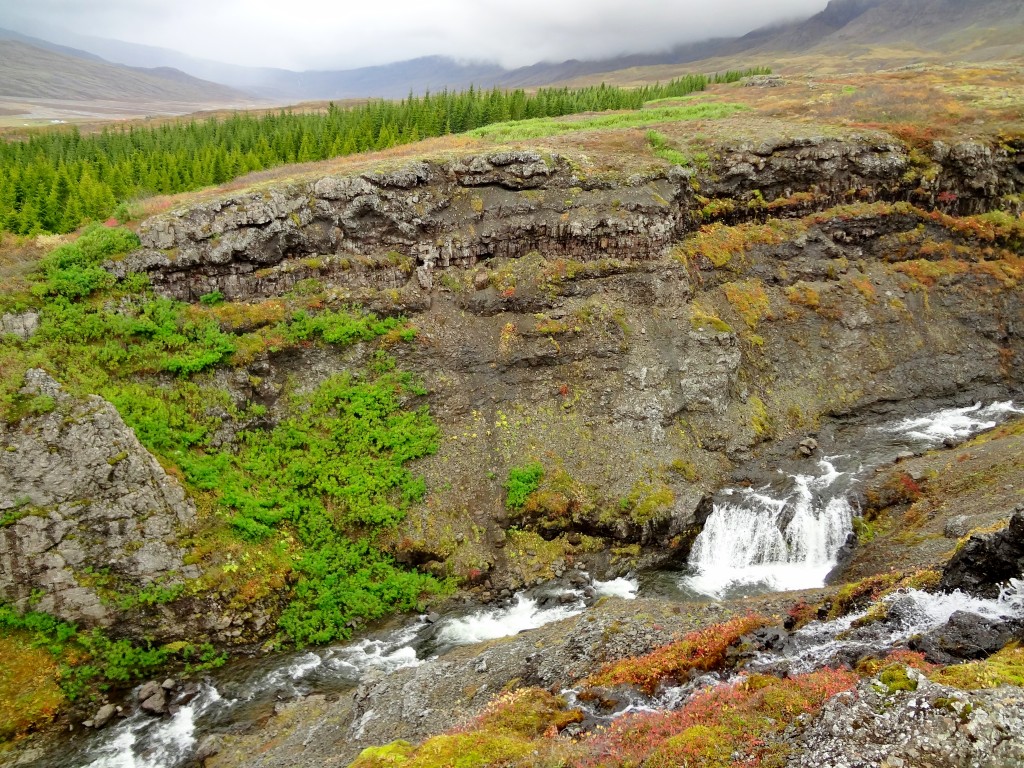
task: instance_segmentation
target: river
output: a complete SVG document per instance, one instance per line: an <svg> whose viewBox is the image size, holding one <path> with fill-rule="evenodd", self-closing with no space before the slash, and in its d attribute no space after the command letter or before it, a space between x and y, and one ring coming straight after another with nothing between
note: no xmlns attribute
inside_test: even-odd
<svg viewBox="0 0 1024 768"><path fill-rule="evenodd" d="M350 691L367 671L374 669L393 670L421 664L454 648L514 634L585 612L596 597L611 595L629 599L641 594L681 600L719 600L752 594L822 586L853 529L857 491L870 471L906 452L917 453L988 430L1010 416L1024 412L1009 401L927 412L917 417L840 428L829 444L853 446L857 449L802 462L816 471L789 473L780 469L764 487L724 488L715 496L713 511L695 542L687 568L600 581L581 575L576 584L538 587L518 594L506 604L457 610L431 621L421 616L397 629L367 635L356 642L235 662L188 687L167 718L154 718L137 711L101 731L69 735L59 749L25 766L41 768L177 768L186 765L203 737L271 714L275 702L315 693ZM997 601L977 601L962 595L931 595L915 592L904 595L907 620L881 638L836 640L836 635L848 630L856 615L828 624L815 623L791 635L786 647L786 661L795 671L822 665L843 651L842 642L868 642L884 647L943 623L954 610L970 610L991 617L1024 615L1018 582ZM712 682L697 680L685 688L661 692L657 698L627 701L619 712L591 715L607 719L635 709L676 707L694 687ZM754 669L780 663L779 653L751 661Z"/></svg>

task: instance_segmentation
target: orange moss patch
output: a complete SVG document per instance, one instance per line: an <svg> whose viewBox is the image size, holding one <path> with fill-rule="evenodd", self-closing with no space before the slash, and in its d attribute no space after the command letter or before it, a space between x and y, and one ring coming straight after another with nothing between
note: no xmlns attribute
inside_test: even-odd
<svg viewBox="0 0 1024 768"><path fill-rule="evenodd" d="M861 610L898 589L934 589L941 579L941 572L925 569L909 572L895 572L875 575L854 583L843 586L832 599L827 618L832 621L856 610Z"/></svg>
<svg viewBox="0 0 1024 768"><path fill-rule="evenodd" d="M874 676L883 670L895 664L916 669L926 674L932 674L940 667L927 661L923 653L901 649L892 652L884 658L868 659L861 661L857 666L857 673L863 676Z"/></svg>
<svg viewBox="0 0 1024 768"><path fill-rule="evenodd" d="M742 318L750 330L754 330L760 321L770 316L770 305L768 297L760 280L752 279L741 282L726 283L723 287L727 300Z"/></svg>
<svg viewBox="0 0 1024 768"><path fill-rule="evenodd" d="M931 287L944 279L951 278L965 274L971 269L968 263L950 258L945 258L938 261L932 261L925 259L918 259L899 263L893 267L895 271L905 274L924 286Z"/></svg>
<svg viewBox="0 0 1024 768"><path fill-rule="evenodd" d="M785 289L788 300L792 303L812 309L817 309L820 305L820 294L815 288L801 281Z"/></svg>
<svg viewBox="0 0 1024 768"><path fill-rule="evenodd" d="M876 301L877 295L875 287L868 278L851 278L850 282L854 287L868 302L872 303Z"/></svg>
<svg viewBox="0 0 1024 768"><path fill-rule="evenodd" d="M784 743L769 744L768 738L782 731L799 715L816 713L829 698L855 687L859 678L853 672L827 669L783 680L771 676L755 675L731 685L724 685L696 694L680 710L627 716L616 720L606 732L597 734L583 743L586 753L576 764L584 768L643 765L647 768L707 768L730 765L759 765L780 763L787 749Z"/></svg>
<svg viewBox="0 0 1024 768"><path fill-rule="evenodd" d="M65 703L65 697L57 683L59 668L52 655L44 649L34 647L28 638L19 633L0 638L0 740L16 737L53 718Z"/></svg>
<svg viewBox="0 0 1024 768"><path fill-rule="evenodd" d="M258 303L228 302L207 308L199 306L191 310L196 313L212 316L221 326L223 330L230 332L247 331L279 323L285 319L289 309L283 301L276 299Z"/></svg>
<svg viewBox="0 0 1024 768"><path fill-rule="evenodd" d="M763 224L749 223L730 226L719 223L704 226L677 249L676 256L686 264L700 257L707 259L715 268L725 267L734 258L755 246L779 244L796 236L807 228L802 221L771 219Z"/></svg>
<svg viewBox="0 0 1024 768"><path fill-rule="evenodd" d="M688 634L680 641L658 649L642 657L622 660L607 665L584 681L585 686L632 685L651 695L663 681L680 680L691 670L708 671L724 666L727 649L744 635L768 624L768 619L759 615L750 614Z"/></svg>

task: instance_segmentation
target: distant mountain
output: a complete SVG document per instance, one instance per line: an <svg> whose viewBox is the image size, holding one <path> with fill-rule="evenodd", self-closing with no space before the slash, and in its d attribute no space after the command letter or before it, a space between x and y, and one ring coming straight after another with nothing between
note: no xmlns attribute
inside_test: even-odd
<svg viewBox="0 0 1024 768"><path fill-rule="evenodd" d="M1021 0L875 0L863 11L830 36L829 43L885 44L910 42L922 48L955 54L969 54L973 51L986 51L1015 41L1019 53L1024 41L1024 6Z"/></svg>
<svg viewBox="0 0 1024 768"><path fill-rule="evenodd" d="M696 60L721 54L734 40L712 40L688 44L658 54L638 54L591 61L569 60L555 63L545 62L510 70L493 63L468 63L442 56L429 56L383 65L343 70L295 71L278 68L245 67L186 55L175 50L86 35L61 32L61 38L73 48L18 34L0 30L0 40L9 35L38 46L137 67L172 67L202 79L223 84L255 96L282 101L371 97L395 98L429 90L464 89L472 85L480 87L534 87L614 69Z"/></svg>
<svg viewBox="0 0 1024 768"><path fill-rule="evenodd" d="M225 86L201 80L174 69L144 69L112 64L90 54L59 46L52 46L47 49L9 37L0 41L0 98L42 99L84 101L224 103L241 101L245 95Z"/></svg>
<svg viewBox="0 0 1024 768"><path fill-rule="evenodd" d="M15 41L56 53L97 61L105 61L102 57L93 53L64 45L57 44L40 38L30 36L11 30L0 28L0 41Z"/></svg>
<svg viewBox="0 0 1024 768"><path fill-rule="evenodd" d="M745 44L739 51L772 51L804 53L825 49L833 54L846 50L885 45L909 45L928 53L982 57L1012 41L1017 41L1018 55L1024 48L1024 4L1019 0L832 0L823 11L804 21L755 31L736 41Z"/></svg>
<svg viewBox="0 0 1024 768"><path fill-rule="evenodd" d="M599 78L601 74L639 67L675 65L726 59L733 67L783 54L858 55L875 47L979 60L1019 56L1024 52L1024 3L1020 0L831 0L824 10L807 19L757 29L741 37L715 39L681 45L667 51L629 55L594 61L543 62L509 71L495 64L460 62L444 56L429 56L385 65L344 70L294 72L286 69L245 67L191 57L172 50L107 39L63 33L61 39L85 50L81 51L46 42L52 53L107 59L134 66L168 67L278 102L319 99L340 99L372 96L390 98L444 88L463 89L472 84L479 87L535 87L562 81ZM43 48L43 42L20 36L20 40Z"/></svg>
<svg viewBox="0 0 1024 768"><path fill-rule="evenodd" d="M1024 2L1020 0L831 0L824 10L808 19L761 28L738 38L713 40L679 47L663 55L630 58L641 63L625 64L623 59L598 63L608 65L577 79L575 83L606 79L610 82L638 82L665 76L665 67L690 65L705 70L798 60L804 66L817 60L841 67L847 59L852 69L861 66L893 66L910 63L949 60L988 61L1024 58Z"/></svg>

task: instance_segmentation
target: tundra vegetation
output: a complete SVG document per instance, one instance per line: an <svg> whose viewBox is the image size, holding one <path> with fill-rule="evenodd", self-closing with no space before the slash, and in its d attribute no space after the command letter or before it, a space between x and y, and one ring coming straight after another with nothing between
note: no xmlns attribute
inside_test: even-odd
<svg viewBox="0 0 1024 768"><path fill-rule="evenodd" d="M425 595L443 593L450 588L432 577L399 566L375 544L379 534L400 522L407 506L423 497L424 484L403 465L436 449L437 429L425 405L416 404L424 390L411 376L397 370L386 349L413 340L416 330L402 318L380 318L358 310L312 311L299 301L277 320L249 333L227 334L216 319L221 308L205 303L192 306L154 296L137 276L117 282L98 264L138 246L138 238L130 230L94 225L40 261L29 290L7 306L38 311L41 329L29 341L10 336L0 339L0 417L9 423L54 408L45 396L23 396L18 384L27 368L42 366L54 372L72 394L98 393L114 404L145 446L176 472L209 512L194 544L197 552L227 551L229 558L206 579L221 578L216 587L235 590L241 600L294 584L279 620L279 642L305 644L347 637L357 623L418 606ZM237 452L214 448L210 441L220 420L210 414L211 404L236 409L211 376L238 355L315 344L373 347L361 369L331 376L312 389L288 393L288 415L269 430L254 427L240 435ZM1 627L32 647L43 647L56 658L61 691L72 700L90 685L121 685L172 664L210 664L220 656L207 647L155 647L144 640L112 639L101 630L84 631L40 614L19 615L0 605ZM258 404L247 404L237 415L253 419L263 412ZM210 589L211 583L196 582L187 591ZM248 563L240 573L234 554ZM19 518L6 513L3 526ZM160 602L181 596L178 589Z"/></svg>

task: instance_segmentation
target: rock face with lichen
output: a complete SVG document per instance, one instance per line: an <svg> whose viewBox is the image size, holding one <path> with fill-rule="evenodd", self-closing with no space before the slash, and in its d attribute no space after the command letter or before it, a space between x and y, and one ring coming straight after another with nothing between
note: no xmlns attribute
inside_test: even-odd
<svg viewBox="0 0 1024 768"><path fill-rule="evenodd" d="M49 412L28 417L15 424L0 424L0 513L5 521L0 530L0 599L24 610L32 608L84 625L110 625L119 618L117 595L130 596L145 588L172 587L199 573L195 566L185 566L180 538L195 521L195 508L178 482L169 476L144 448L111 404L96 396L81 400L70 397L42 370L28 372L23 395L45 398Z"/></svg>
<svg viewBox="0 0 1024 768"><path fill-rule="evenodd" d="M272 296L293 288L300 280L325 277L342 286L398 289L412 281L429 290L431 271L454 266L468 268L488 259L515 258L537 250L552 258L653 260L702 222L701 209L710 202L745 200L745 206L725 205L729 224L767 212L749 204L813 193L795 204L804 212L851 201L915 199L930 207L940 195L960 214L987 211L1002 196L1013 194L1024 182L1021 148L1006 144L995 147L972 141L932 147L933 167L925 179L911 172L908 148L896 140L864 135L835 138L813 136L724 147L713 167L702 173L678 167L614 179L582 173L572 158L526 150L504 151L443 161L420 161L398 169L349 177L328 176L313 181L227 197L153 218L141 231L143 249L111 267L117 274L144 270L160 293L191 301L216 290L231 299Z"/></svg>
<svg viewBox="0 0 1024 768"><path fill-rule="evenodd" d="M824 421L916 398L999 397L1021 381L1014 361L1024 354L1024 305L1016 288L1015 240L954 217L997 208L1024 187L1024 150L1018 142L936 144L923 153L879 132L826 137L815 134L717 146L705 168L655 168L628 176L585 171L587 159L522 150L422 160L389 170L318 178L225 197L154 217L141 227L142 249L106 266L117 275L143 271L159 294L189 301L217 292L239 308L279 301L334 307L357 305L386 315L405 314L417 328L417 341L388 349L399 366L424 380L431 413L446 435L437 453L416 463L431 492L388 543L399 561L442 575L473 579L485 600L552 574L576 559L609 573L684 557L702 522L701 501L761 454L800 456L798 443ZM237 403L260 402L270 423L286 414L282 395L295 380L310 388L355 361L310 349L262 355L221 382ZM528 510L509 512L502 485L510 469L536 459L545 464L545 479ZM242 427L223 414L225 440Z"/></svg>
<svg viewBox="0 0 1024 768"><path fill-rule="evenodd" d="M914 669L907 669L914 690L890 692L876 680L863 681L855 693L841 694L828 703L822 713L797 740L797 754L786 764L791 768L810 768L814 766L879 766L886 768L987 766L1002 768L1021 765L1024 760L1024 719L1020 711L1021 689L1007 687L982 691L964 691L931 682Z"/></svg>

